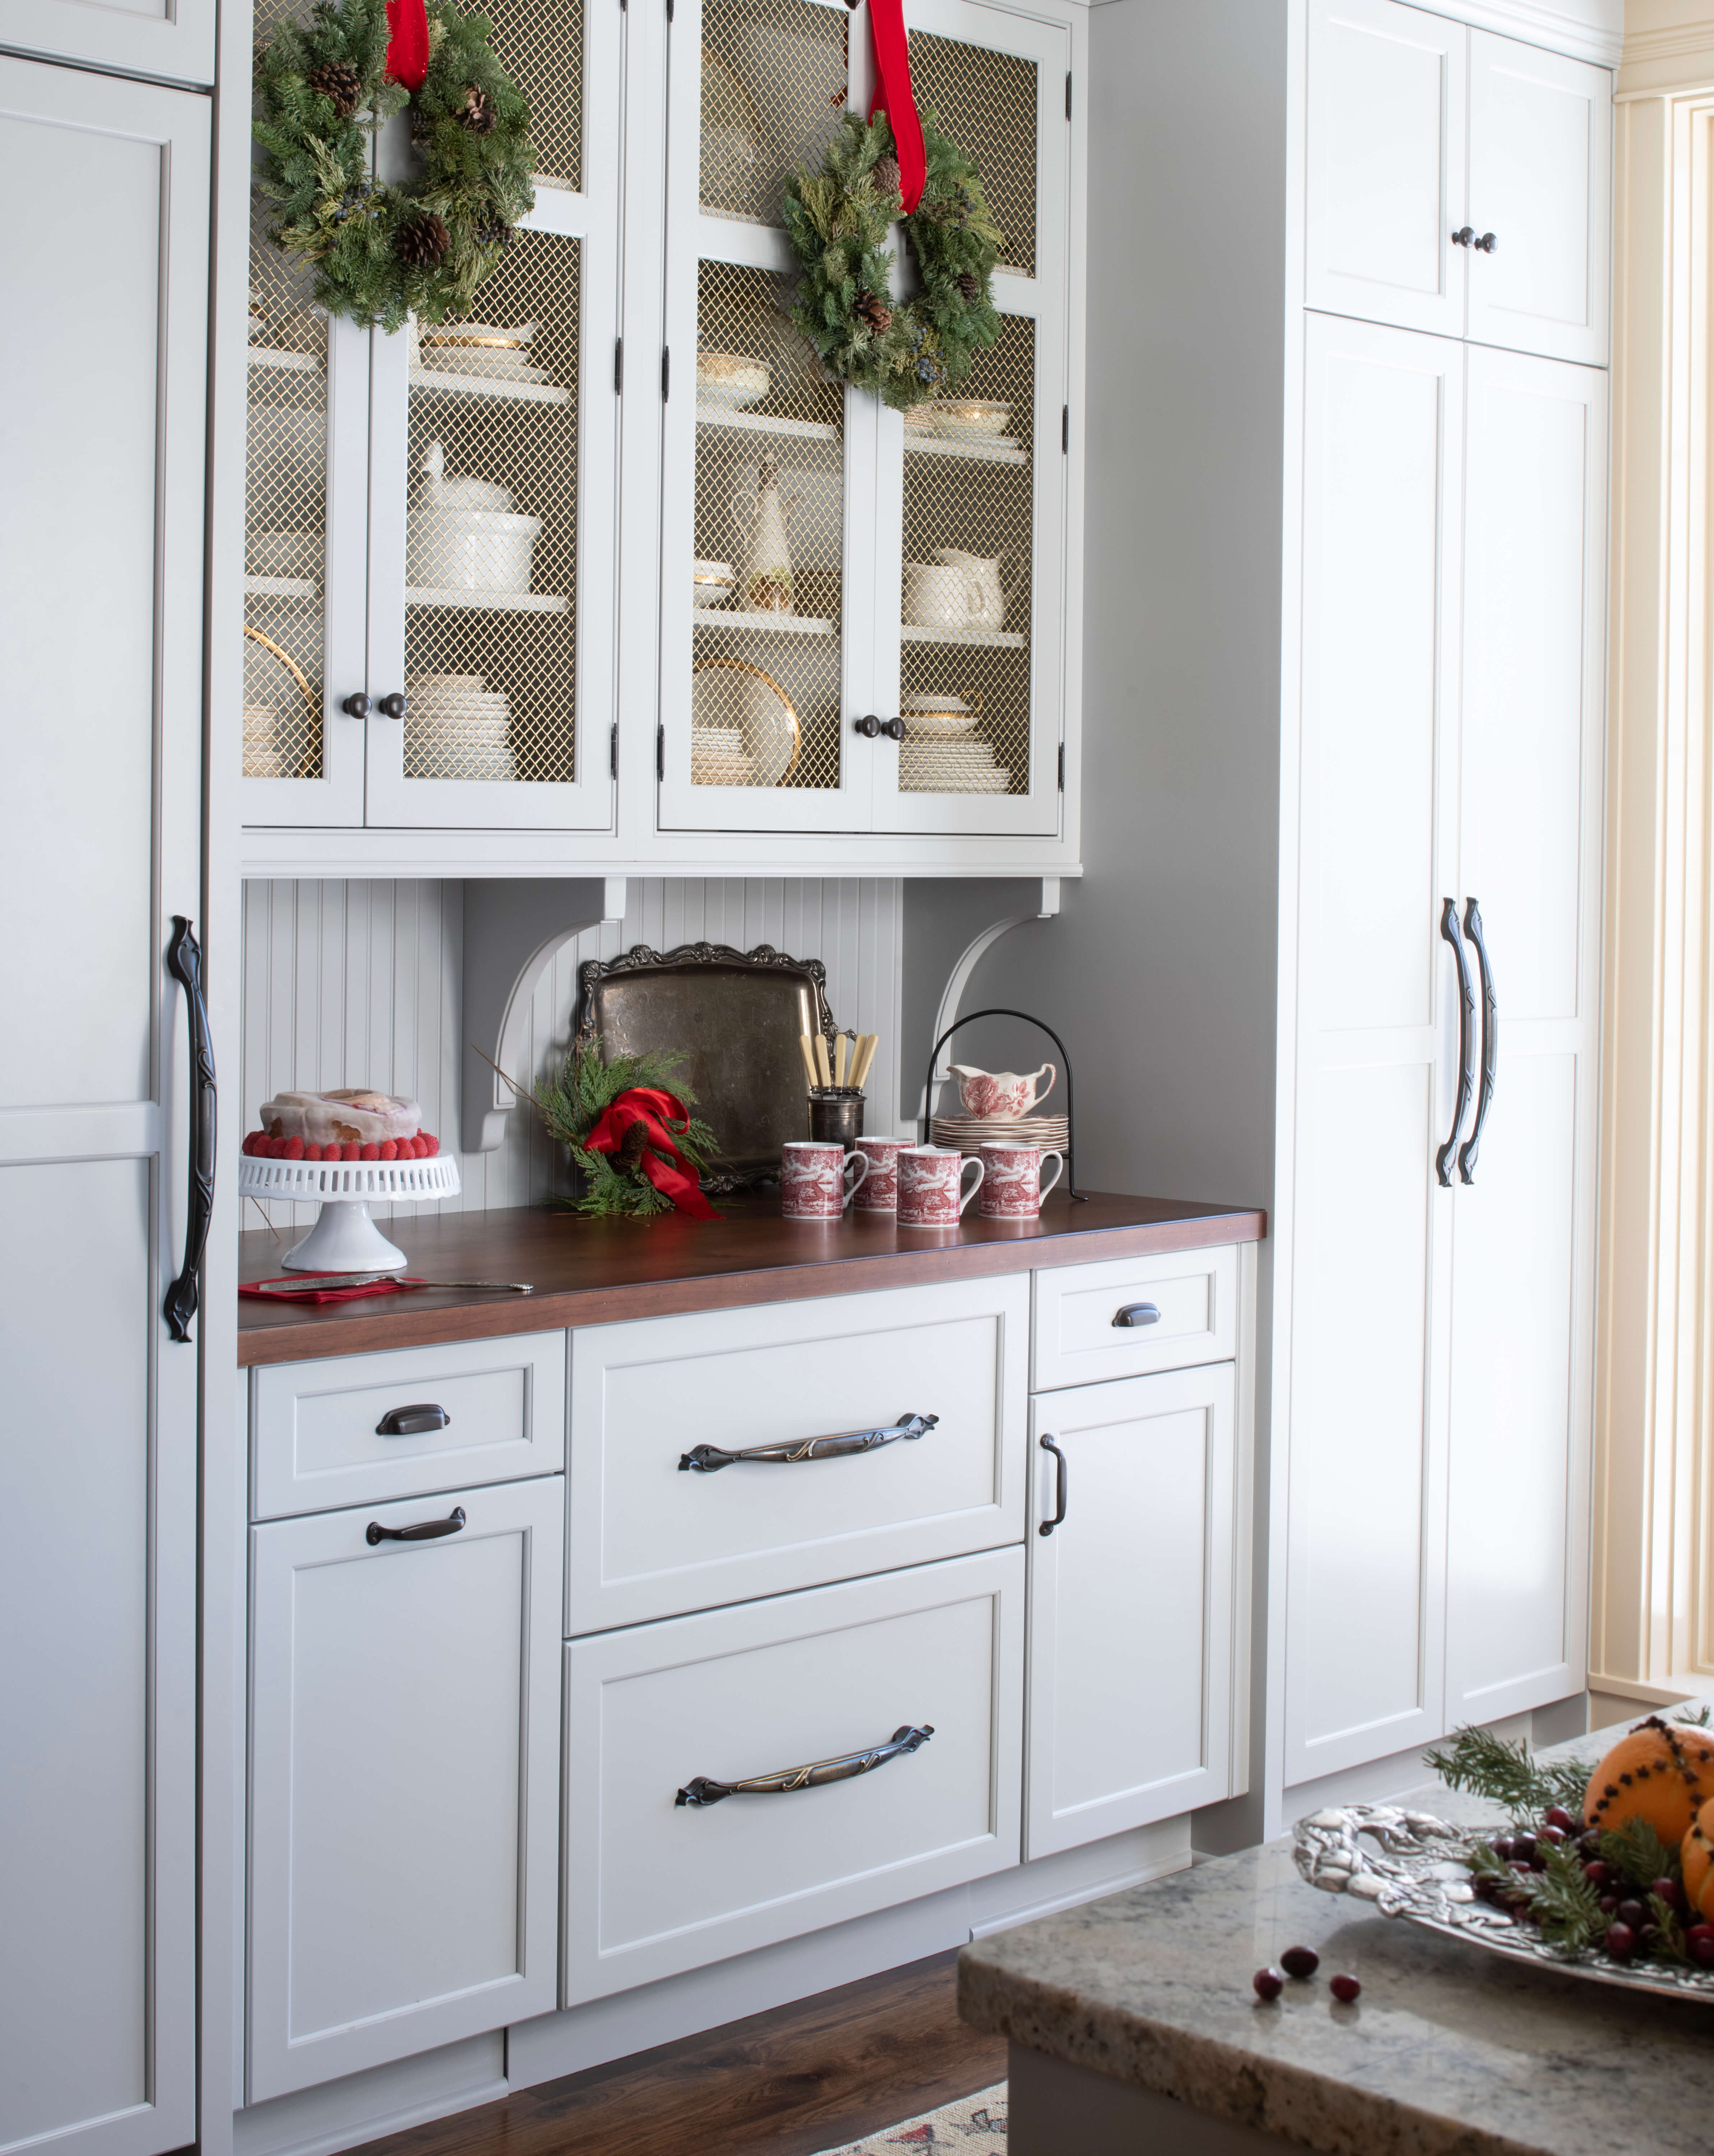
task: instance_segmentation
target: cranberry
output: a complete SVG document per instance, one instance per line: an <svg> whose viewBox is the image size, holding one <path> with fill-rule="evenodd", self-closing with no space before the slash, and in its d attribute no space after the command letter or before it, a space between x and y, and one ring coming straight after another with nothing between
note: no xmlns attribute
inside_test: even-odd
<svg viewBox="0 0 1714 2156"><path fill-rule="evenodd" d="M1579 1845L1588 1857L1593 1858L1599 1856L1601 1845L1601 1830L1592 1828L1580 1836Z"/></svg>
<svg viewBox="0 0 1714 2156"><path fill-rule="evenodd" d="M1557 1825L1551 1825L1542 1827L1537 1837L1538 1844L1545 1843L1553 1846L1562 1845L1567 1838L1564 1830Z"/></svg>
<svg viewBox="0 0 1714 2156"><path fill-rule="evenodd" d="M1490 1845L1495 1856L1503 1861L1509 1861L1514 1854L1514 1844L1510 1837L1501 1836L1494 1840Z"/></svg>
<svg viewBox="0 0 1714 2156"><path fill-rule="evenodd" d="M1681 1914L1686 1907L1686 1898L1683 1888L1678 1881L1669 1876L1661 1876L1651 1881L1651 1893L1660 1899L1675 1914Z"/></svg>
<svg viewBox="0 0 1714 2156"><path fill-rule="evenodd" d="M1355 2002L1360 1994L1361 1985L1356 1978L1346 1974L1336 1974L1331 1980L1329 1989L1333 1997L1341 2003L1348 2005Z"/></svg>
<svg viewBox="0 0 1714 2156"><path fill-rule="evenodd" d="M1295 1979L1305 1979L1314 1975L1319 1965L1319 1955L1312 1949L1300 1945L1288 1949L1280 1956L1280 1965L1286 1974Z"/></svg>
<svg viewBox="0 0 1714 2156"><path fill-rule="evenodd" d="M1636 1950L1638 1941L1634 1930L1626 1923L1616 1922L1608 1927L1604 1941L1605 1950L1610 1958L1621 1962L1629 1962Z"/></svg>
<svg viewBox="0 0 1714 2156"><path fill-rule="evenodd" d="M1615 1915L1619 1907L1619 1900L1615 1895L1609 1893L1601 1897L1599 1900L1599 1907L1602 1913L1610 1917Z"/></svg>
<svg viewBox="0 0 1714 2156"><path fill-rule="evenodd" d="M1699 1924L1691 1928L1686 1934L1686 1945L1692 1960L1703 1966L1714 1966L1714 1925Z"/></svg>
<svg viewBox="0 0 1714 2156"><path fill-rule="evenodd" d="M1279 1971L1270 1968L1258 1970L1253 1979L1253 1989L1258 1999L1264 2002L1272 2002L1278 1999L1284 1989L1284 1980Z"/></svg>
<svg viewBox="0 0 1714 2156"><path fill-rule="evenodd" d="M1598 1859L1586 1863L1584 1866L1584 1875L1590 1885L1598 1890L1609 1883L1613 1876L1611 1867L1603 1861Z"/></svg>
<svg viewBox="0 0 1714 2156"><path fill-rule="evenodd" d="M1647 1919L1647 1912L1644 1904L1638 1899L1629 1897L1619 1901L1616 1914L1619 1922L1634 1930L1639 1929Z"/></svg>
<svg viewBox="0 0 1714 2156"><path fill-rule="evenodd" d="M1538 1846L1531 1860L1530 1867L1531 1871L1537 1874L1545 1872L1547 1867L1547 1855L1545 1846Z"/></svg>
<svg viewBox="0 0 1714 2156"><path fill-rule="evenodd" d="M1514 1860L1527 1862L1534 1856L1536 1850L1536 1836L1526 1834L1513 1838L1510 1856Z"/></svg>
<svg viewBox="0 0 1714 2156"><path fill-rule="evenodd" d="M1560 1830L1564 1835L1576 1831L1578 1822L1565 1807L1556 1805L1548 1809L1545 1815L1546 1825Z"/></svg>

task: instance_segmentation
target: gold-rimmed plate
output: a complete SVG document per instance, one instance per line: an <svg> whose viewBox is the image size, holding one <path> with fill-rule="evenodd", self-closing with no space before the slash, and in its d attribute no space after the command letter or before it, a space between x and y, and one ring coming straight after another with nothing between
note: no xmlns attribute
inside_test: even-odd
<svg viewBox="0 0 1714 2156"><path fill-rule="evenodd" d="M754 762L757 786L773 787L787 783L796 768L801 747L801 732L796 710L781 685L760 668L739 658L703 660L692 675L692 730L737 732L742 739L744 753Z"/></svg>

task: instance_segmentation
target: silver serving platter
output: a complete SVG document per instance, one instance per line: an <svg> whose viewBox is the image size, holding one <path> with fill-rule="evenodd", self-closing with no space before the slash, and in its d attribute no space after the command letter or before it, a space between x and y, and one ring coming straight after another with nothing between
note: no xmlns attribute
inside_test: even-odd
<svg viewBox="0 0 1714 2156"><path fill-rule="evenodd" d="M1693 1996L1714 2002L1714 1969L1675 1969L1657 1963L1619 1964L1594 1948L1574 1954L1543 1940L1536 1928L1476 1897L1463 1857L1483 1831L1449 1824L1430 1815L1398 1806L1357 1805L1320 1810L1297 1822L1293 1830L1293 1854L1299 1873L1311 1887L1371 1903L1381 1914L1482 1947L1507 1958L1593 1981L1675 1997Z"/></svg>

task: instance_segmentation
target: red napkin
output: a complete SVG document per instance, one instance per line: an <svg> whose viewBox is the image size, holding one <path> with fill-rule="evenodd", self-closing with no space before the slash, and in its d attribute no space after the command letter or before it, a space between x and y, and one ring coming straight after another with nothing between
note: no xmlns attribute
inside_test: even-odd
<svg viewBox="0 0 1714 2156"><path fill-rule="evenodd" d="M306 1291L301 1294L265 1293L263 1283L241 1284L238 1294L273 1303L285 1303L291 1306L326 1304L406 1291L415 1287L433 1286L430 1282L404 1275L365 1285L316 1291L312 1283L329 1275L305 1272L275 1277L295 1284L302 1282Z"/></svg>

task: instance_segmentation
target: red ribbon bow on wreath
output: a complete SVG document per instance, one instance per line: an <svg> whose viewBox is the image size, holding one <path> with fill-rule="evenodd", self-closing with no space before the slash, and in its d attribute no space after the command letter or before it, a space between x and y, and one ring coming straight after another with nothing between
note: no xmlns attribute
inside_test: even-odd
<svg viewBox="0 0 1714 2156"><path fill-rule="evenodd" d="M902 209L906 217L914 213L920 203L926 182L926 152L911 81L908 41L903 15L903 0L870 0L870 19L878 80L868 115L871 121L883 110L888 117L899 168Z"/></svg>
<svg viewBox="0 0 1714 2156"><path fill-rule="evenodd" d="M384 0L389 35L385 59L386 74L413 93L422 87L428 70L430 48L425 0Z"/></svg>
<svg viewBox="0 0 1714 2156"><path fill-rule="evenodd" d="M682 1212L708 1219L719 1218L701 1191L697 1179L675 1142L670 1127L675 1120L681 1133L688 1127L689 1110L674 1095L660 1088L631 1087L610 1104L583 1141L585 1150L608 1154L620 1152L633 1130L641 1126L642 1136L639 1165L650 1183Z"/></svg>

